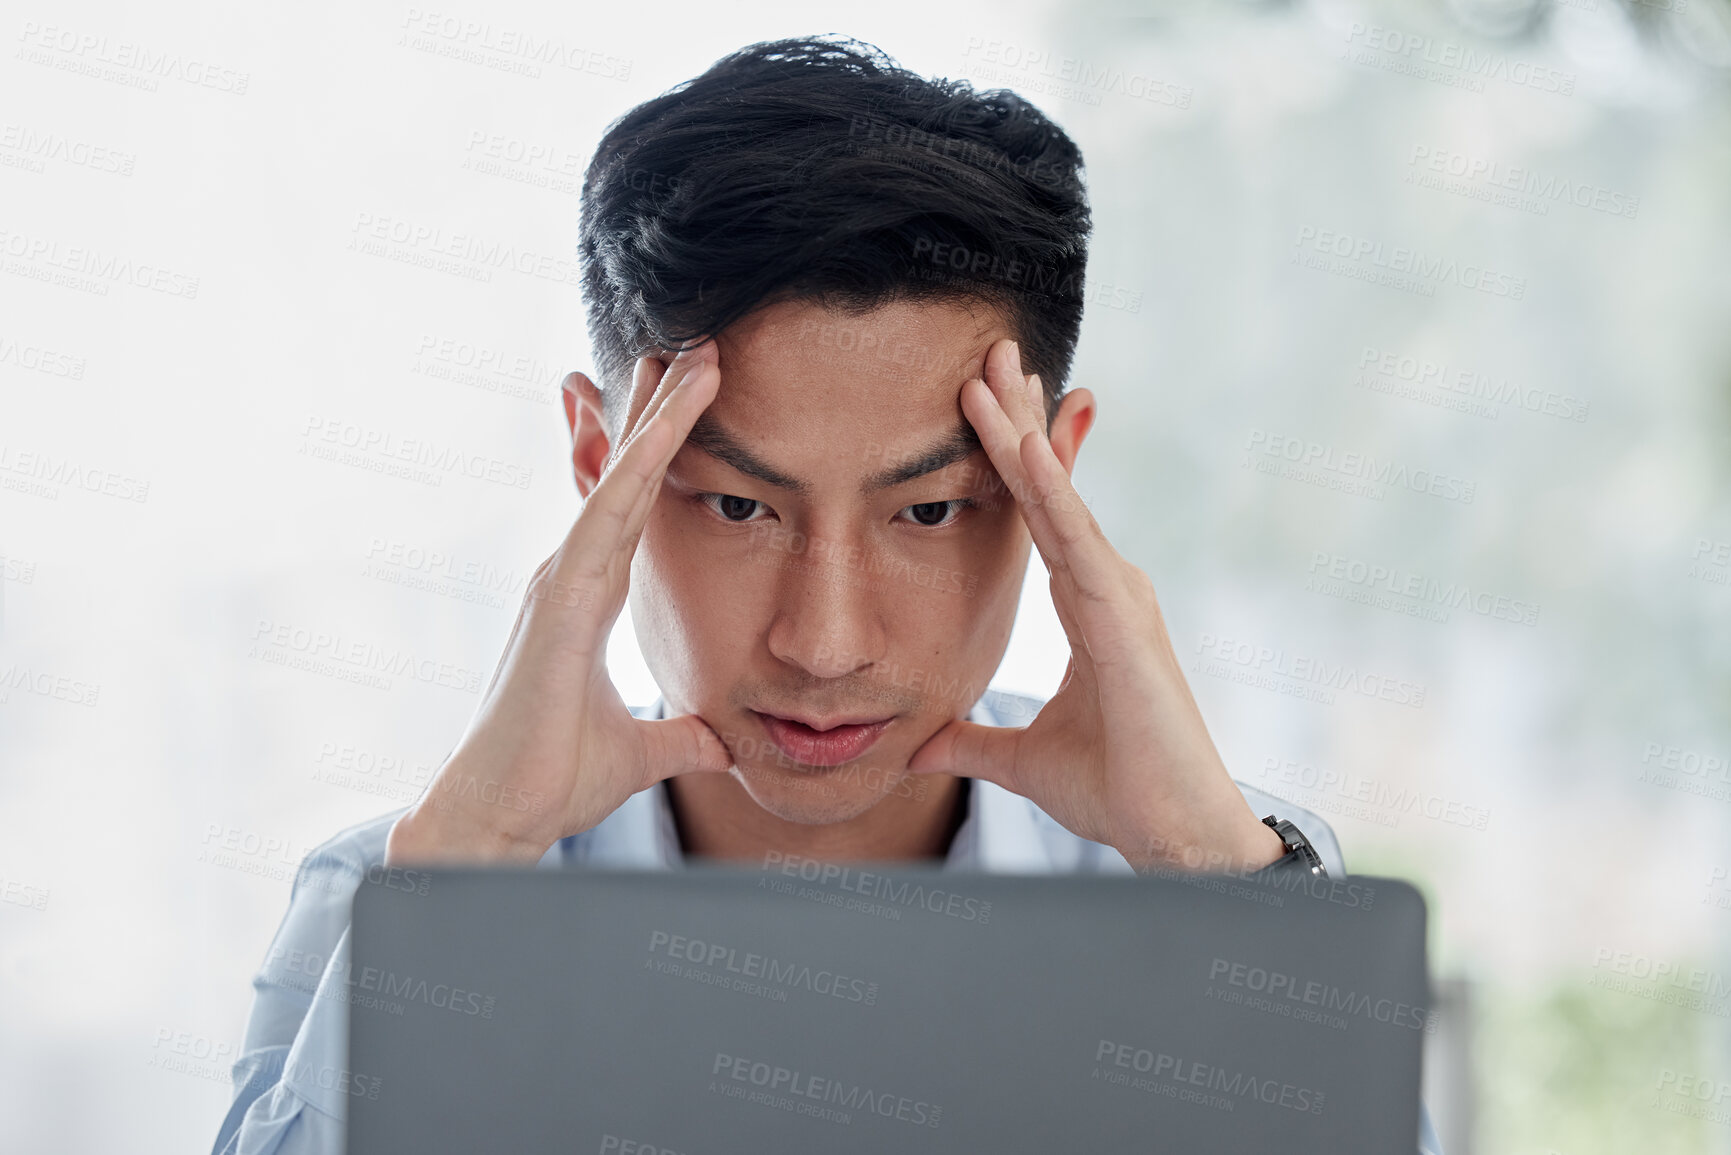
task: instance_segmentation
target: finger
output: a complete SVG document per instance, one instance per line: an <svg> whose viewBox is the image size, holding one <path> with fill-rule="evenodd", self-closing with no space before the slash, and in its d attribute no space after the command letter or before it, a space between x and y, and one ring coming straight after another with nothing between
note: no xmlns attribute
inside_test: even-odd
<svg viewBox="0 0 1731 1155"><path fill-rule="evenodd" d="M916 774L946 773L989 781L1016 793L1016 755L1026 727L987 726L958 719L950 721L917 750L909 762L909 771Z"/></svg>
<svg viewBox="0 0 1731 1155"><path fill-rule="evenodd" d="M671 430L671 441L662 451L651 484L645 487L631 513L631 531L626 550L633 551L658 493L665 472L685 441L696 420L714 399L720 380L717 347L711 342L691 350L675 359L678 364L669 366L660 383L645 432L651 427L664 425ZM657 450L645 449L645 455L653 456Z"/></svg>
<svg viewBox="0 0 1731 1155"><path fill-rule="evenodd" d="M713 344L680 354L665 373L635 432L622 446L592 492L571 536L583 541L586 518L599 533L593 543L609 554L635 543L666 469L700 414L713 399L720 382Z"/></svg>
<svg viewBox="0 0 1731 1155"><path fill-rule="evenodd" d="M1072 584L1076 592L1084 596L1103 598L1119 593L1113 579L1124 563L1075 489L1070 476L1043 433L1035 432L1023 436L1018 445L1017 462L1027 487L1019 503L1037 547L1055 580Z"/></svg>
<svg viewBox="0 0 1731 1155"><path fill-rule="evenodd" d="M1086 659L1090 653L1086 632L1077 618L1074 605L1075 598L1069 583L1061 578L1057 572L1049 574L1048 586L1052 606L1068 644L1070 660L1074 665L1078 656Z"/></svg>
<svg viewBox="0 0 1731 1155"><path fill-rule="evenodd" d="M688 346L665 364L655 357L642 356L635 362L632 392L633 397L647 389L651 392L647 402L621 438L612 456L614 460L622 456L634 440L650 426L670 397L696 373L704 371L704 366L718 363L718 353L715 343L711 341L698 346Z"/></svg>
<svg viewBox="0 0 1731 1155"><path fill-rule="evenodd" d="M1043 410L1040 395L1035 377L1024 375L1018 342L1000 338L988 351L984 367L983 379L1006 412L1019 433L1044 429Z"/></svg>
<svg viewBox="0 0 1731 1155"><path fill-rule="evenodd" d="M658 407L657 396L660 386L667 378L671 364L663 365L658 359L648 356L641 356L634 363L632 384L629 397L634 398L641 394L647 394L648 400L643 409L636 414L625 427L609 453L608 465L615 461L635 435L645 426Z"/></svg>
<svg viewBox="0 0 1731 1155"><path fill-rule="evenodd" d="M991 389L981 378L972 378L962 386L960 402L964 415L973 427L983 448L1012 500L1020 506L1027 487L1019 455L1020 434Z"/></svg>
<svg viewBox="0 0 1731 1155"><path fill-rule="evenodd" d="M1077 582L1081 592L1102 592L1115 554L1052 448L1044 419L1044 390L1038 374L1022 375L1018 344L1001 340L988 353L986 368L988 383L1019 435L1016 470L1020 481L1019 502L1035 541L1055 578L1065 574Z"/></svg>
<svg viewBox="0 0 1731 1155"><path fill-rule="evenodd" d="M987 351L982 378L993 400L1006 417L1008 422L992 422L1001 430L1008 430L1018 444L1031 432L1046 440L1043 388L1038 375L1023 375L1018 343L1002 338ZM1050 496L1037 491L1019 452L1008 452L1009 442L1001 433L995 440L1005 451L1001 456L1007 459L1001 462L997 456L993 458L994 464L1018 501L1024 507L1036 504L1038 500L1050 500Z"/></svg>
<svg viewBox="0 0 1731 1155"><path fill-rule="evenodd" d="M645 768L648 775L645 787L681 774L725 771L731 768L733 759L725 744L697 714L687 714L672 719L656 720L637 720L636 725L643 742Z"/></svg>
<svg viewBox="0 0 1731 1155"><path fill-rule="evenodd" d="M482 702L490 701L509 661L523 628L524 619L532 600L527 597L520 606L511 630L503 647L491 678L481 697ZM555 557L550 557L539 565L529 580L527 588L532 592L553 564Z"/></svg>
<svg viewBox="0 0 1731 1155"><path fill-rule="evenodd" d="M961 400L965 415L974 427L992 463L1012 495L1047 568L1062 582L1087 595L1105 596L1110 587L1111 562L1115 554L1070 483L1069 476L1051 450L1046 434L1035 425L1036 407L1030 396L1039 386L1037 375L1030 378L1028 387L1017 390L998 369L997 389L976 378L964 385ZM1005 406L1017 404L1023 415L1020 427Z"/></svg>
<svg viewBox="0 0 1731 1155"><path fill-rule="evenodd" d="M1026 379L1020 373L1019 345L1006 338L997 341L987 350L980 379L993 401L983 409L993 428L991 443L985 447L1001 478L1017 501L1026 490L1026 481L1014 450L1015 441L1026 432L1040 427L1025 402ZM980 422L974 421L985 445L987 431L979 428ZM964 396L964 411L972 421L973 415ZM1000 420L990 415L992 408L1001 413L1004 419Z"/></svg>
<svg viewBox="0 0 1731 1155"><path fill-rule="evenodd" d="M610 625L623 605L631 558L659 491L665 471L703 409L714 399L719 385L719 370L712 345L680 355L663 378L653 412L602 474L557 554L552 571L538 595L562 604L600 610L600 621Z"/></svg>

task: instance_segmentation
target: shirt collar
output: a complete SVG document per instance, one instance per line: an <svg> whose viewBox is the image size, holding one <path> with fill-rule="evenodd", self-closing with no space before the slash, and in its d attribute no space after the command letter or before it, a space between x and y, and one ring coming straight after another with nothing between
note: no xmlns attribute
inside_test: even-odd
<svg viewBox="0 0 1731 1155"><path fill-rule="evenodd" d="M1033 803L992 783L969 779L966 812L940 868L944 871L976 871L996 873L1051 873L1055 866L1040 832ZM579 865L616 869L677 870L685 866L665 782L635 794L593 829L554 843L539 864L550 868ZM982 697L967 715L967 720L984 725L1003 725ZM644 719L664 718L665 704L659 696L652 705L635 714Z"/></svg>

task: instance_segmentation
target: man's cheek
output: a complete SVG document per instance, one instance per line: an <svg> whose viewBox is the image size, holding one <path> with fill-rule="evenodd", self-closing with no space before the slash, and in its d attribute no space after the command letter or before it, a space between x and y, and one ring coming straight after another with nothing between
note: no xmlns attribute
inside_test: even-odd
<svg viewBox="0 0 1731 1155"><path fill-rule="evenodd" d="M750 626L750 589L731 572L739 566L706 564L688 534L681 533L677 520L653 515L632 559L628 600L632 631L654 684L667 696L689 703L708 701L707 685L722 680L740 643L734 635ZM632 700L634 692L622 686L623 695ZM653 694L653 688L645 687L635 695Z"/></svg>

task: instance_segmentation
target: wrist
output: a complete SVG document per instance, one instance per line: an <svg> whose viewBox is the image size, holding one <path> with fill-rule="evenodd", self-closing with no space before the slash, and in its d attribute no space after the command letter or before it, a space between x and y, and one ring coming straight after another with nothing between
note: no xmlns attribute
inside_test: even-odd
<svg viewBox="0 0 1731 1155"><path fill-rule="evenodd" d="M1327 871L1320 854L1298 826L1290 820L1271 815L1262 820L1280 839L1286 853L1262 872L1266 875L1269 871L1280 872L1300 871L1313 876L1326 877Z"/></svg>
<svg viewBox="0 0 1731 1155"><path fill-rule="evenodd" d="M1287 849L1279 835L1246 810L1243 821L1212 837L1179 840L1168 836L1158 836L1130 849L1119 847L1120 852L1138 874L1148 874L1158 870L1238 874L1249 874L1262 869L1285 856Z"/></svg>
<svg viewBox="0 0 1731 1155"><path fill-rule="evenodd" d="M1242 849L1241 870L1246 873L1262 870L1283 858L1290 852L1278 832L1262 821L1253 819L1254 830L1247 829Z"/></svg>
<svg viewBox="0 0 1731 1155"><path fill-rule="evenodd" d="M503 865L534 865L554 841L493 825L430 793L396 820L387 836L386 865L482 864Z"/></svg>

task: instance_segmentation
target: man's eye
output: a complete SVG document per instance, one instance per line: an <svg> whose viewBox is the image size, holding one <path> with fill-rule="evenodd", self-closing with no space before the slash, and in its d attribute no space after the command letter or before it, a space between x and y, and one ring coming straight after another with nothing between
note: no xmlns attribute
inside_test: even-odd
<svg viewBox="0 0 1731 1155"><path fill-rule="evenodd" d="M912 522L923 527L938 527L953 523L963 510L975 507L977 503L971 499L951 499L945 501L921 503L905 507L899 514L907 514Z"/></svg>
<svg viewBox="0 0 1731 1155"><path fill-rule="evenodd" d="M725 520L735 522L744 522L750 520L753 513L762 503L756 500L725 494L703 494L700 498Z"/></svg>

